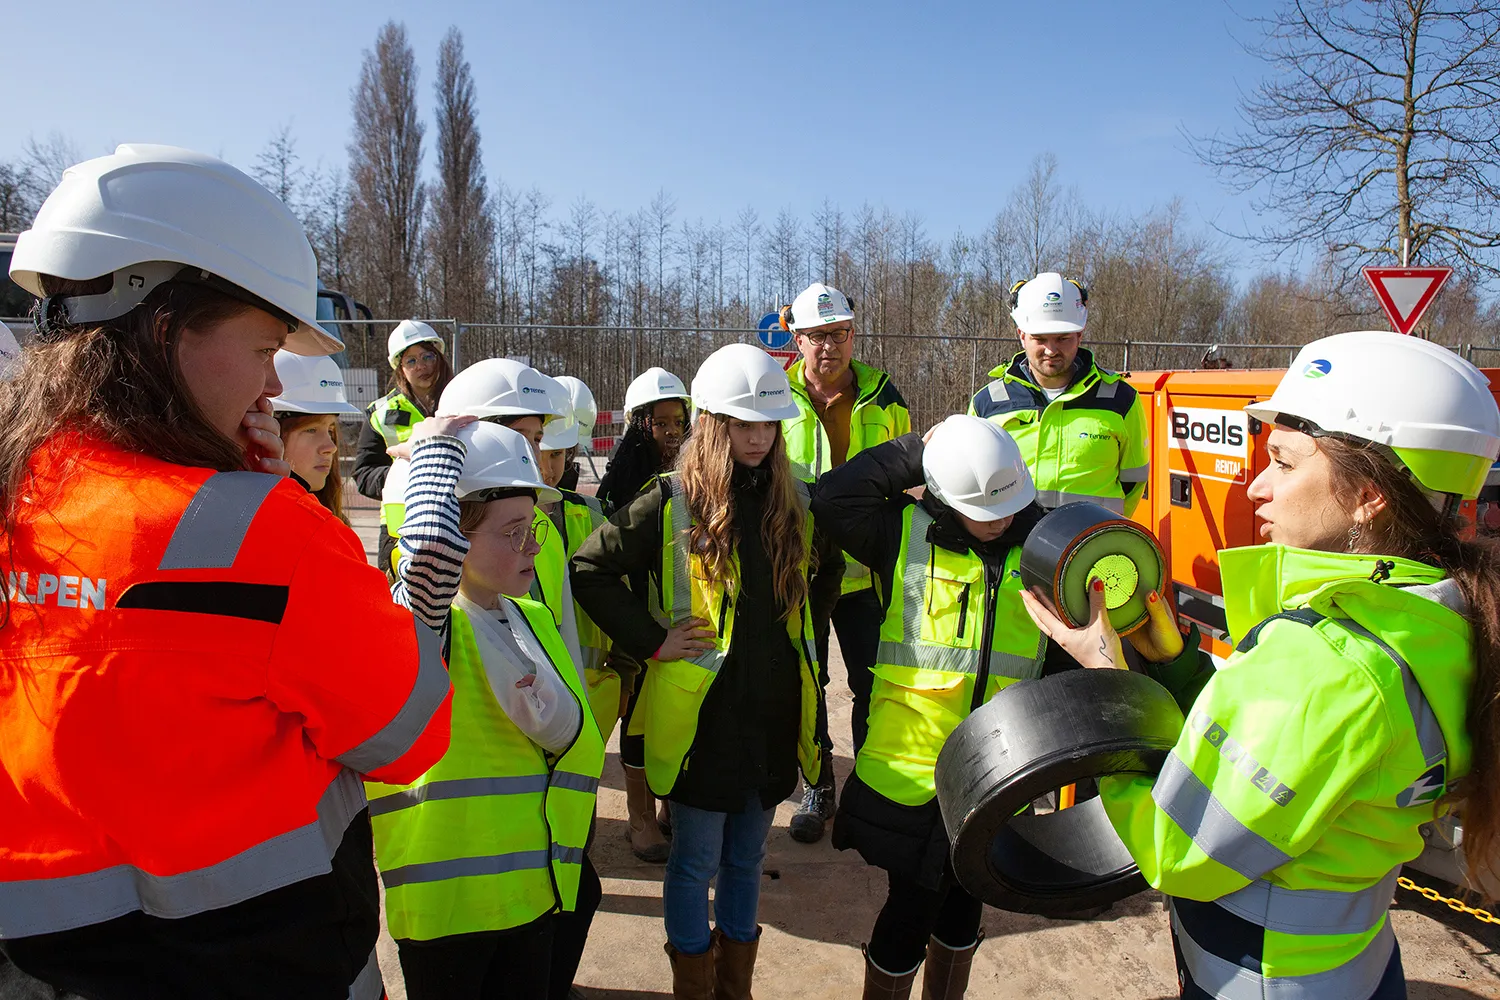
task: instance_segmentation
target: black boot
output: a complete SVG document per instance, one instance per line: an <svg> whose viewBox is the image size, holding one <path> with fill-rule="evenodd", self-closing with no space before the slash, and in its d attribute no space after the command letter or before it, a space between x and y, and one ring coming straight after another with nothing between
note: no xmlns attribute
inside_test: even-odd
<svg viewBox="0 0 1500 1000"><path fill-rule="evenodd" d="M802 804L794 814L789 825L789 831L792 838L801 843L816 843L822 839L828 821L833 818L836 808L836 792L831 753L825 750L820 770L820 777L816 784L805 788Z"/></svg>

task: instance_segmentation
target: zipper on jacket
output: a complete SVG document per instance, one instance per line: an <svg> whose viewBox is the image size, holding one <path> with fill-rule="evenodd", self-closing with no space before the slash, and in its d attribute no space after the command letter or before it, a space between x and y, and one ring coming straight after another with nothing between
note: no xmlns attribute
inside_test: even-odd
<svg viewBox="0 0 1500 1000"><path fill-rule="evenodd" d="M985 576L985 609L983 625L984 630L979 651L979 662L970 709L970 714L985 703L990 670L990 660L993 648L996 608L1003 570L1003 557L995 567L981 557Z"/></svg>
<svg viewBox="0 0 1500 1000"><path fill-rule="evenodd" d="M721 601L718 618L718 634L719 638L723 638L725 631L725 625L730 604L729 593L727 587L721 598Z"/></svg>
<svg viewBox="0 0 1500 1000"><path fill-rule="evenodd" d="M961 596L961 604L958 621L956 638L963 638L966 624L968 604L972 583L965 583Z"/></svg>

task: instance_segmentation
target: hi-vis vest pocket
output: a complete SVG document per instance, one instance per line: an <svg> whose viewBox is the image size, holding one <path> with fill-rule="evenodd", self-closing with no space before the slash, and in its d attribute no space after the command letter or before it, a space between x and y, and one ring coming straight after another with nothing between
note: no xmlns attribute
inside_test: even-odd
<svg viewBox="0 0 1500 1000"><path fill-rule="evenodd" d="M938 565L928 567L920 634L921 641L966 648L978 648L984 624L983 613L985 586L983 566L978 560L971 560L959 569Z"/></svg>
<svg viewBox="0 0 1500 1000"><path fill-rule="evenodd" d="M967 713L970 695L969 678L946 672L878 664L873 668L874 680L869 718L869 733L855 765L865 781L885 796L906 805L918 805L932 798L932 775L939 749Z"/></svg>

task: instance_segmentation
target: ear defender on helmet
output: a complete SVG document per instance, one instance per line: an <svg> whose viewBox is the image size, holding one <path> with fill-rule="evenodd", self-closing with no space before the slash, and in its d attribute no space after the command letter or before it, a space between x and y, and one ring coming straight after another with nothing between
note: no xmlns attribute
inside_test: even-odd
<svg viewBox="0 0 1500 1000"><path fill-rule="evenodd" d="M1009 292L1009 302L1010 306L1013 310L1019 308L1018 292L1026 284L1029 279L1021 279L1012 285Z"/></svg>
<svg viewBox="0 0 1500 1000"><path fill-rule="evenodd" d="M1075 279L1065 279L1079 290L1081 303L1085 306L1088 304L1089 294L1087 286Z"/></svg>
<svg viewBox="0 0 1500 1000"><path fill-rule="evenodd" d="M792 306L789 304L782 307L779 312L779 326L784 331L791 332L791 327L790 325L792 313Z"/></svg>

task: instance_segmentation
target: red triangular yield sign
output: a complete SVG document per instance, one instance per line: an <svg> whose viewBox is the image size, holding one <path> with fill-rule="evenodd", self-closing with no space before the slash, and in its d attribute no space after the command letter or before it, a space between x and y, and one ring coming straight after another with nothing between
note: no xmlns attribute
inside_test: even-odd
<svg viewBox="0 0 1500 1000"><path fill-rule="evenodd" d="M1452 273L1452 267L1366 267L1362 269L1395 332L1409 335Z"/></svg>

